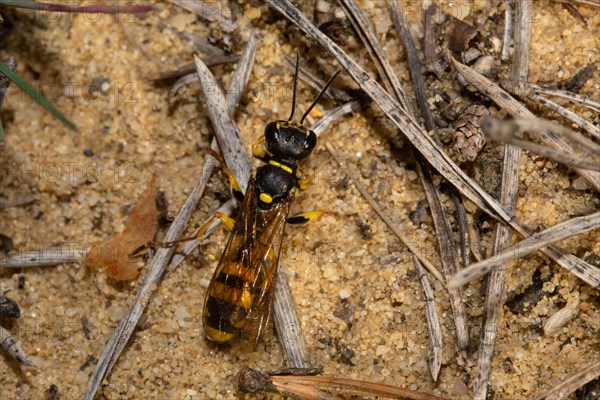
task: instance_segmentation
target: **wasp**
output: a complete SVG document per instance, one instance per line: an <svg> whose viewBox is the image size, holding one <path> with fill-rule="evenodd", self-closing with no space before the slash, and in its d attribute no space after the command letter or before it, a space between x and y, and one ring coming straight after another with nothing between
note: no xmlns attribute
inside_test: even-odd
<svg viewBox="0 0 600 400"><path fill-rule="evenodd" d="M206 336L209 340L219 343L227 343L238 337L254 337L256 344L268 325L272 308L274 280L276 276L285 224L303 224L325 212L320 210L289 217L289 212L298 190L306 190L310 179L301 175L297 163L308 158L317 144L317 136L313 131L303 126L304 120L339 73L335 73L326 84L298 122L294 120L299 62L297 58L291 113L287 120L279 120L268 123L265 128L264 135L252 145L253 155L263 163L251 177L236 220L218 212L212 217L221 219L231 232L229 239L208 287L204 303L203 323ZM239 187L230 175L234 195L240 196ZM197 236L202 237L205 229L201 229ZM206 229L211 221L205 224Z"/></svg>
<svg viewBox="0 0 600 400"><path fill-rule="evenodd" d="M297 92L299 58L296 59L291 115L287 120L277 120L267 124L263 136L252 145L253 156L264 163L253 174L248 183L246 193L242 193L231 172L226 169L234 196L241 200L241 206L236 220L217 211L203 226L194 237L167 243L155 244L151 247L168 245L202 237L212 222L217 218L222 221L231 234L207 289L203 312L203 323L206 336L210 341L225 344L241 337L254 337L256 345L268 325L272 308L274 280L276 276L285 224L303 224L326 212L319 210L289 217L289 212L298 190L308 189L309 177L302 176L297 163L308 158L317 144L317 135L303 125L305 119L333 81L341 71L336 72L325 85L299 121L294 120Z"/></svg>

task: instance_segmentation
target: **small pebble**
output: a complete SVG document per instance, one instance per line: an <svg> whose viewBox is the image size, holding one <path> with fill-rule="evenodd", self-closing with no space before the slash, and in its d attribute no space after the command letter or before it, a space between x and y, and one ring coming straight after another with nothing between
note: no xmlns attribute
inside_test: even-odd
<svg viewBox="0 0 600 400"><path fill-rule="evenodd" d="M341 299L348 299L351 295L351 293L348 289L344 288L339 291L339 295Z"/></svg>

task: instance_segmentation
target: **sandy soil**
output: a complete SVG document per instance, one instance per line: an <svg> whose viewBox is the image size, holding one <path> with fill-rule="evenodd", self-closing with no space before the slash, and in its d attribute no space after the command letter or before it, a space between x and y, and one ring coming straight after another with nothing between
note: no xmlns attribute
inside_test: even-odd
<svg viewBox="0 0 600 400"><path fill-rule="evenodd" d="M150 83L148 75L190 62L197 47L177 34L185 31L239 54L251 30L262 36L249 88L235 116L248 147L262 132L267 121L288 116L292 74L283 66L282 55L300 50L305 64L325 78L337 68L331 60L262 4L244 2L238 16L239 31L224 34L218 22L208 23L171 4L145 18L104 16L91 17L9 12L16 28L3 41L1 58L16 56L20 74L50 97L80 128L73 133L13 87L1 111L8 142L6 152L1 156L0 195L9 199L32 193L37 199L32 204L0 210L0 231L14 241L14 251L42 249L61 243L80 249L123 230L127 208L134 203L155 173L175 215L201 171L213 132L204 105L197 103L198 88L193 85L179 93L171 107L166 100L169 85ZM473 358L458 354L447 294L439 283L433 286L443 331L443 363L438 383L433 383L427 367L428 337L422 293L408 252L332 162L322 142L331 141L359 172L362 183L429 259L439 264L430 216L425 212L418 226L408 218L426 198L406 147L379 110L374 107L345 119L325 133L312 158L303 166L314 179L310 189L300 195L294 211L322 208L338 212L303 227L287 229L282 256L315 365L323 365L325 374L388 383L447 397L459 395L463 386L471 387L477 372ZM204 291L199 282L210 277L227 237L223 230L218 230L206 245L163 281L151 302L144 319L97 398L216 399L237 397L233 380L239 369L248 366L266 371L282 367L283 355L271 328L255 352L243 343L220 351L204 341L201 320ZM21 305L22 318L1 323L15 334L39 369L23 369L3 354L0 358L0 399L42 399L51 384L57 385L61 399L81 399L103 346L135 295L140 279L121 285L78 264L18 271L0 269L0 288ZM537 252L507 269L508 302L500 321L490 389L494 399L530 398L598 359L600 327L600 298L597 292ZM600 61L600 13L591 8L579 8L587 18L587 27L558 3L543 1L534 5L530 79L551 86L567 81L583 67ZM599 210L600 198L567 169L539 156L523 156L517 216L534 229L548 227L569 218ZM362 4L376 20L376 28L404 84L409 85L405 58L381 1ZM214 175L188 230L200 225L229 196L223 173ZM475 349L478 342L483 300L480 281L464 290ZM600 234L598 230L560 244L579 258L600 253ZM540 328L559 308L578 300L578 314L557 333L546 337ZM495 222L473 213L487 255ZM486 25L486 39L501 38L503 15L492 10L494 23ZM580 92L599 99L600 74L597 70ZM211 69L226 87L231 80L232 65ZM301 84L299 108L304 109L317 93ZM87 93L90 83L106 78L105 92ZM485 153L498 164L497 148L491 145ZM593 112L571 107L588 119L598 118ZM367 55L355 49L353 55L364 65ZM487 163L471 166L477 178ZM514 296L534 293L530 304ZM500 65L500 74L506 76L510 65ZM417 23L412 31L418 39L422 31ZM17 288L21 271L25 280L23 289ZM303 11L312 16L312 5L306 4ZM444 203L453 211L452 200L445 196ZM346 76L340 86L353 85ZM138 42L150 59L131 40ZM325 101L322 111L333 105ZM416 12L408 19L418 21Z"/></svg>

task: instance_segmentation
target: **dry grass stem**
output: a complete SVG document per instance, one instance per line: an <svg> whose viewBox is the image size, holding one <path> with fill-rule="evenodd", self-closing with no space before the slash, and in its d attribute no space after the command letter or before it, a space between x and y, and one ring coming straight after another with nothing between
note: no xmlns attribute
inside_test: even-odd
<svg viewBox="0 0 600 400"><path fill-rule="evenodd" d="M497 132L490 132L493 134L510 136L514 132L519 133L543 129L563 137L569 140L573 143L573 147L577 147L586 152L600 157L600 145L568 127L555 123L551 121L539 118L527 120L501 121L489 118L486 123L490 123L489 128Z"/></svg>
<svg viewBox="0 0 600 400"><path fill-rule="evenodd" d="M501 61L509 61L510 43L512 38L513 32L513 5L512 1L507 1L505 7L505 20L503 38L503 44L501 56Z"/></svg>
<svg viewBox="0 0 600 400"><path fill-rule="evenodd" d="M581 117L574 112L567 109L556 103L541 96L532 93L529 97L530 99L539 103L545 106L551 110L564 117L568 119L578 126L580 127L590 134L600 139L600 129L589 121Z"/></svg>
<svg viewBox="0 0 600 400"><path fill-rule="evenodd" d="M510 144L535 153L566 165L593 171L600 171L600 164L597 160L600 155L600 147L594 143L581 136L577 137L578 144L583 145L587 150L592 152L591 160L587 160L572 153L573 152L565 153L555 149L526 140L519 137L523 130L534 131L542 129L548 130L548 125L540 120L520 121L500 121L487 116L482 123L483 131L488 138Z"/></svg>
<svg viewBox="0 0 600 400"><path fill-rule="evenodd" d="M159 81L178 78L191 74L196 74L195 64L192 62L183 65L175 69L166 71L159 72L155 74L148 76L148 80L153 81ZM205 64L210 68L219 65L230 63L237 63L240 57L239 55L224 55L222 56L214 56L206 60ZM197 80L197 74L195 80Z"/></svg>
<svg viewBox="0 0 600 400"><path fill-rule="evenodd" d="M474 383L474 399L483 400L487 399L487 390L489 383L496 334L497 322L504 294L504 275L505 265L501 265L490 273L487 286L482 326L480 337L479 356L477 362L479 371ZM528 82L529 59L531 28L530 18L532 1L516 0L515 27L517 31L515 38L515 49L512 68L512 79L516 82ZM500 202L509 212L514 213L516 206L518 194L521 148L507 144L504 148L503 171L502 176ZM509 246L510 232L507 226L498 223L495 231L492 254L498 254ZM508 59L510 37L509 32L512 28L509 20L512 13L512 2L508 1L506 5L504 46L502 52L502 59ZM521 131L514 134L517 139L521 136ZM482 120L481 124L485 125Z"/></svg>
<svg viewBox="0 0 600 400"><path fill-rule="evenodd" d="M418 53L409 31L406 23L402 14L401 3L397 0L387 0L388 8L397 33L403 44L406 54L411 78L415 92L418 107L424 119L426 128L430 131L437 131L433 116L427 101L427 97L425 91L425 85L421 69Z"/></svg>
<svg viewBox="0 0 600 400"><path fill-rule="evenodd" d="M27 268L50 266L54 266L67 263L81 263L84 257L90 249L78 249L70 247L59 247L20 253L3 257L0 258L0 268L8 268L12 269Z"/></svg>
<svg viewBox="0 0 600 400"><path fill-rule="evenodd" d="M573 375L554 387L536 397L535 400L556 400L563 399L576 390L591 381L600 377L600 361L587 367Z"/></svg>
<svg viewBox="0 0 600 400"><path fill-rule="evenodd" d="M312 125L310 129L314 131L317 136L324 132L328 127L337 122L344 116L350 114L350 113L359 111L361 107L360 103L357 101L352 101L337 107L329 111L322 116L316 123Z"/></svg>
<svg viewBox="0 0 600 400"><path fill-rule="evenodd" d="M460 268L456 246L453 239L452 227L449 214L445 207L440 202L441 193L437 187L433 184L433 175L429 166L421 156L417 155L418 162L417 166L430 208L433 221L441 259L445 280L447 280L458 272ZM469 336L468 321L464 306L465 302L463 298L462 290L457 290L453 288L448 291L454 322L456 329L456 339L458 348L463 351L469 350Z"/></svg>
<svg viewBox="0 0 600 400"><path fill-rule="evenodd" d="M560 3L571 4L576 4L588 6L593 7L600 7L600 0L553 0Z"/></svg>
<svg viewBox="0 0 600 400"><path fill-rule="evenodd" d="M22 348L14 336L6 329L0 326L0 346L14 359L18 361L21 365L31 367L36 367L35 363L29 359L27 355Z"/></svg>
<svg viewBox="0 0 600 400"><path fill-rule="evenodd" d="M301 326L285 270L281 264L275 279L273 308L272 313L278 338L286 357L286 366L292 368L311 368L312 364L307 344L301 329Z"/></svg>
<svg viewBox="0 0 600 400"><path fill-rule="evenodd" d="M321 390L333 390L338 389L351 394L358 395L375 396L387 398L396 398L416 400L442 400L442 398L432 395L412 390L384 384L342 378L304 375L283 375L281 376L271 376L272 383L276 388L290 387L290 385L296 385L306 387L317 388Z"/></svg>
<svg viewBox="0 0 600 400"><path fill-rule="evenodd" d="M250 77L255 58L258 38L253 34L251 34L249 39L238 63L226 100L227 104L227 108L232 118L234 117L235 111L244 92Z"/></svg>
<svg viewBox="0 0 600 400"><path fill-rule="evenodd" d="M578 103L591 109L600 112L600 101L595 100L583 95L563 90L547 88L536 84L528 85L529 89L538 93L551 95L569 100Z"/></svg>
<svg viewBox="0 0 600 400"><path fill-rule="evenodd" d="M462 270L448 282L448 287L456 287L461 286L486 274L493 268L505 263L516 260L544 247L572 236L583 234L600 226L600 211L586 216L574 218L563 222L541 232L534 234L518 243L518 244L484 261L473 264L467 268ZM590 272L593 276L596 282L600 282L600 269L596 268ZM600 287L600 284L596 284L595 287Z"/></svg>
<svg viewBox="0 0 600 400"><path fill-rule="evenodd" d="M429 361L428 359L429 369L433 380L437 381L438 375L441 367L442 357L442 335L440 322L437 313L432 289L427 276L426 271L423 267L418 258L413 255L413 262L421 283L426 310L426 314L429 332Z"/></svg>
<svg viewBox="0 0 600 400"><path fill-rule="evenodd" d="M374 60L380 76L389 92L395 94L401 106L406 113L413 115L411 106L393 69L386 56L382 46L378 39L370 22L362 12L353 0L340 0L340 5L348 17L365 46L371 57Z"/></svg>
<svg viewBox="0 0 600 400"><path fill-rule="evenodd" d="M280 375L276 374L268 375L259 371L247 368L240 371L237 377L238 388L242 393L277 392L294 398L324 400L340 399L340 397L331 394L330 391L340 390L349 394L358 395L375 396L379 397L418 400L443 400L443 398L428 394L398 387L377 383L340 378L309 375L308 372L301 371L297 373Z"/></svg>
<svg viewBox="0 0 600 400"><path fill-rule="evenodd" d="M223 95L217 82L208 68L199 57L194 56L197 70L201 85L202 93L202 97L201 101L205 103L207 108L208 114L215 130L215 134L222 155L227 166L232 172L242 191L245 192L251 173L251 169L247 154L240 134L239 129L230 116L230 112L227 107L227 103Z"/></svg>
<svg viewBox="0 0 600 400"><path fill-rule="evenodd" d="M533 0L516 0L515 6L514 43L515 48L513 53L512 74L512 79L516 82L528 82L530 44L532 23L531 21L533 10Z"/></svg>

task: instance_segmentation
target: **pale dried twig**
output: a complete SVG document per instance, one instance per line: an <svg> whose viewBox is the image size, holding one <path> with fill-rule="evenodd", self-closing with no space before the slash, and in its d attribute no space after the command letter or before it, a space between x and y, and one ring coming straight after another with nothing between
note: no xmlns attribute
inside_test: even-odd
<svg viewBox="0 0 600 400"><path fill-rule="evenodd" d="M556 225L541 232L533 234L528 238L523 240L516 245L486 260L471 265L467 268L462 270L451 279L448 283L448 287L456 287L461 286L488 273L491 269L502 264L525 256L548 245L565 239L572 236L583 234L600 226L600 211L586 216L574 218ZM595 273L596 276L600 275L600 268Z"/></svg>
<svg viewBox="0 0 600 400"><path fill-rule="evenodd" d="M424 302L425 300L426 313L429 331L429 366L430 372L434 381L437 381L438 375L441 367L442 357L442 338L441 327L437 313L432 289L425 270L417 257L413 256L413 263L419 277L423 292Z"/></svg>
<svg viewBox="0 0 600 400"><path fill-rule="evenodd" d="M571 376L559 384L545 392L537 396L534 400L557 400L566 398L570 394L587 383L600 377L600 362L596 362Z"/></svg>
<svg viewBox="0 0 600 400"><path fill-rule="evenodd" d="M482 124L482 129L486 136L494 140L505 142L521 148L538 154L555 161L562 163L566 165L593 171L600 171L600 163L596 160L600 155L600 147L591 141L582 141L583 137L577 138L581 143L594 153L592 161L589 161L570 152L566 153L555 149L522 139L516 134L521 132L524 125L526 130L537 130L546 125L539 120L523 121L500 121L490 117L484 117ZM527 129L527 125L536 127L532 129Z"/></svg>
<svg viewBox="0 0 600 400"><path fill-rule="evenodd" d="M517 82L528 82L529 58L530 48L531 28L532 24L531 21L533 10L533 4L532 0L516 0L515 25L515 37L514 43L515 47L513 56L512 71L512 79Z"/></svg>
<svg viewBox="0 0 600 400"><path fill-rule="evenodd" d="M49 266L54 266L67 263L81 263L90 248L82 249L78 249L68 246L66 247L59 247L19 253L0 258L0 268L9 268L13 269Z"/></svg>
<svg viewBox="0 0 600 400"><path fill-rule="evenodd" d="M10 356L16 360L22 365L30 367L36 367L35 363L29 359L27 355L22 348L14 336L6 329L0 326L0 345Z"/></svg>
<svg viewBox="0 0 600 400"><path fill-rule="evenodd" d="M532 90L539 93L546 94L558 97L564 98L573 102L576 102L580 104L596 111L600 111L600 102L580 94L562 90L556 89L547 88L536 84L529 84L528 87Z"/></svg>
<svg viewBox="0 0 600 400"><path fill-rule="evenodd" d="M243 393L274 392L303 399L326 400L339 400L340 398L327 392L329 391L339 389L349 394L418 400L444 400L436 396L399 387L377 383L341 378L316 376L304 374L291 374L283 375L268 375L253 369L246 368L239 372L237 379L238 389Z"/></svg>
<svg viewBox="0 0 600 400"><path fill-rule="evenodd" d="M509 58L510 46L510 42L512 38L513 30L513 5L512 0L508 0L510 1L505 2L505 19L503 39L503 44L501 56L501 61L507 61Z"/></svg>
<svg viewBox="0 0 600 400"><path fill-rule="evenodd" d="M380 76L384 83L390 93L395 93L402 108L408 113L412 115L412 110L409 102L395 73L384 52L383 48L378 39L371 25L368 20L360 10L354 0L340 0L340 4L346 14L363 42L372 59L376 61L376 65Z"/></svg>
<svg viewBox="0 0 600 400"><path fill-rule="evenodd" d="M487 286L482 326L480 337L479 356L477 360L479 371L474 383L474 400L485 400L487 396L487 390L489 382L497 327L497 322L504 292L504 275L505 265L501 265L490 273ZM525 1L517 0L517 11L515 15L517 34L515 38L516 46L514 56L512 72L512 80L522 82L527 80L528 74L531 27L528 17L531 10L527 8L532 6L531 1ZM507 144L504 148L504 154L500 201L503 206L511 213L515 211L518 194L521 148ZM497 254L509 246L510 232L507 226L498 223L496 228L492 250L492 254ZM502 52L502 60L509 60L509 44L512 34L512 0L506 3L504 45ZM520 131L514 135L519 138Z"/></svg>
<svg viewBox="0 0 600 400"><path fill-rule="evenodd" d="M564 117L570 120L590 134L600 139L600 128L599 128L587 120L581 117L577 114L565 108L560 105L545 98L536 94L531 94L529 97L530 99L539 103L545 106L551 110Z"/></svg>

